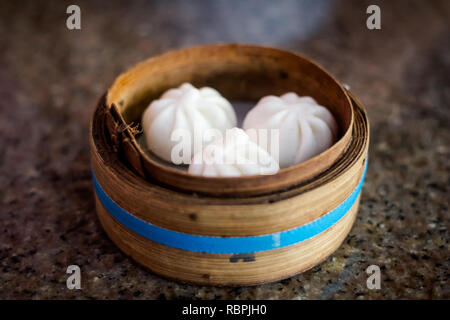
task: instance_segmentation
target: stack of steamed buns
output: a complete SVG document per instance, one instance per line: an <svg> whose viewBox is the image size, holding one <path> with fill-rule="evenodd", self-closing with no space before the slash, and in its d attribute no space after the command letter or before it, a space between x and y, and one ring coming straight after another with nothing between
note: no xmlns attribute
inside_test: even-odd
<svg viewBox="0 0 450 320"><path fill-rule="evenodd" d="M148 149L160 158L177 165L189 165L188 174L210 177L231 177L262 174L274 174L283 168L302 162L324 151L332 145L337 137L338 129L336 121L328 109L319 105L312 97L301 97L292 92L279 96L265 96L247 113L241 129L237 127L237 119L234 109L228 100L213 88L205 87L198 89L185 82L180 87L167 90L159 99L152 101L143 114L142 125Z"/></svg>

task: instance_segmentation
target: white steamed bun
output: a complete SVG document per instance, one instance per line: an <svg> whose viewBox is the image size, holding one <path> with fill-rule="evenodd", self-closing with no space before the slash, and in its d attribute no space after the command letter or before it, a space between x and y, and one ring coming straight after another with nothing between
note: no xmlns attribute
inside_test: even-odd
<svg viewBox="0 0 450 320"><path fill-rule="evenodd" d="M142 125L147 145L150 150L158 156L172 163L172 150L174 146L178 144L175 132L179 129L186 131L190 134L190 141L183 140L183 153L187 150L191 153L185 154L181 162L186 164L189 163L192 155L201 150L204 137L202 133L209 129L216 129L224 133L226 129L235 127L237 122L234 110L230 103L213 88L205 87L198 89L188 83L184 83L179 88L169 89L157 100L152 101L145 111L142 118ZM198 135L194 135L194 130L197 130Z"/></svg>
<svg viewBox="0 0 450 320"><path fill-rule="evenodd" d="M250 140L249 136L241 129L236 128L227 131L225 136L217 139L206 147L201 151L195 154L189 167L188 172L194 175L200 175L208 177L233 177L249 175L268 174L275 174L279 169L279 165L271 155L266 150Z"/></svg>
<svg viewBox="0 0 450 320"><path fill-rule="evenodd" d="M281 168L287 167L304 161L324 151L332 145L337 137L338 127L334 117L328 109L319 105L312 97L300 97L296 93L290 92L279 97L275 96L267 96L262 98L255 107L251 109L244 119L243 127L245 130L252 129L279 129L279 163ZM267 150L271 150L271 143L275 143L269 139Z"/></svg>

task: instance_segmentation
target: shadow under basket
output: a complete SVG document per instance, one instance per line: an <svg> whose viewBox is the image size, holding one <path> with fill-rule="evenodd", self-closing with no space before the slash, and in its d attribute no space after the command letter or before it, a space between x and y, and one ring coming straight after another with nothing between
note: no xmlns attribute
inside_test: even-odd
<svg viewBox="0 0 450 320"><path fill-rule="evenodd" d="M92 122L90 138L92 169L96 198L96 209L102 226L118 247L138 262L160 275L181 281L205 285L228 285L233 286L252 285L280 280L309 269L325 259L338 248L350 230L356 217L362 185L366 168L369 138L369 125L365 110L357 99L322 68L307 59L292 53L272 48L248 45L224 44L197 47L170 52L143 62L118 77L96 108ZM177 87L184 82L189 82L198 87L207 86L213 87L230 100L255 101L266 95L279 95L292 91L304 96L311 96L332 112L339 126L339 136L334 145L321 154L301 163L281 170L276 175L229 178L208 178L190 175L186 172L152 157L138 142L139 131L136 127L144 110L152 100L157 98L167 89Z"/></svg>

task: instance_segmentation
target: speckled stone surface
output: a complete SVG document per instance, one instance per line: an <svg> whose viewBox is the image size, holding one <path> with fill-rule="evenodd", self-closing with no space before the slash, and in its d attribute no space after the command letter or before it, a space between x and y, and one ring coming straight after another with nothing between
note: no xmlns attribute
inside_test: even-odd
<svg viewBox="0 0 450 320"><path fill-rule="evenodd" d="M0 299L51 299L257 299L411 299L450 298L449 271L449 237L450 75L450 2L445 1L376 1L382 9L382 30L370 31L365 27L367 1L283 1L275 6L269 1L70 1L0 1L0 8L0 231ZM305 54L329 69L341 82L347 83L367 106L372 130L369 166L358 217L352 230L342 246L324 262L308 272L280 282L255 287L233 288L201 287L176 283L156 276L127 257L108 239L96 218L89 165L88 125L96 101L120 72L139 61L172 48L220 41L252 42L276 46ZM80 5L82 12L82 31L68 31L65 25L66 7L73 3ZM66 289L66 267L72 264L80 265L82 274L82 291ZM381 266L381 290L368 290L365 269L372 264Z"/></svg>

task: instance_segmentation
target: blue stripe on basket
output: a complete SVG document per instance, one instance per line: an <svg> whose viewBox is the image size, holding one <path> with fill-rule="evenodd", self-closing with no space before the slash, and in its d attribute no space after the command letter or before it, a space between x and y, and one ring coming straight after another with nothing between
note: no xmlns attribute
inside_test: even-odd
<svg viewBox="0 0 450 320"><path fill-rule="evenodd" d="M190 251L221 254L236 254L251 253L281 248L301 242L314 236L328 229L341 219L350 209L356 201L361 191L367 167L367 158L366 160L365 167L357 187L346 200L337 207L321 217L311 222L296 228L272 234L255 236L237 237L225 237L209 236L188 234L170 230L153 225L129 213L115 203L104 191L97 180L93 171L92 172L95 190L99 199L105 208L115 219L128 228L138 234L148 239L168 246Z"/></svg>

